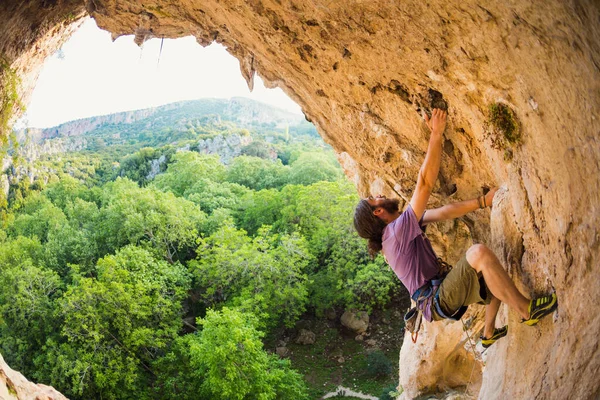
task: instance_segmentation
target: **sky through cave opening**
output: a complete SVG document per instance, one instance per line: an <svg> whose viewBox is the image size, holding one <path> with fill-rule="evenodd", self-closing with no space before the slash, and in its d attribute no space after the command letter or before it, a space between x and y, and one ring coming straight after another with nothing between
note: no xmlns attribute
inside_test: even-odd
<svg viewBox="0 0 600 400"><path fill-rule="evenodd" d="M175 39L152 38L139 47L134 42L134 35L122 36L112 42L110 33L99 29L94 20L89 17L64 45L45 62L24 115L15 123L15 128L47 128L74 120L119 112L153 107L179 101L203 98L218 98L245 97L301 115L300 107L279 88L267 89L259 76L255 77L254 89L251 93L239 69L239 61L229 54L224 46L215 43L205 48L199 45L193 36Z"/></svg>

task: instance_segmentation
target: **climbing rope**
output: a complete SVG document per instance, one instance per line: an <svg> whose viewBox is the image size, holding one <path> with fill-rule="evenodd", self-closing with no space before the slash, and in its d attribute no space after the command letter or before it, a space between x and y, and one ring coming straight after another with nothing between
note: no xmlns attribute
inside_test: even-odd
<svg viewBox="0 0 600 400"><path fill-rule="evenodd" d="M157 64L157 68L158 68L160 60L160 59L162 52L164 40L164 37L161 38L161 43L158 57Z"/></svg>
<svg viewBox="0 0 600 400"><path fill-rule="evenodd" d="M142 40L140 47L139 45L140 51L139 55L140 53L139 59L141 62L142 58L144 47L146 40L146 36L145 34ZM136 39L138 34L139 33L136 33Z"/></svg>
<svg viewBox="0 0 600 400"><path fill-rule="evenodd" d="M463 325L464 331L466 332L474 357L474 361L470 375L469 379L465 388L465 390L464 394L467 395L467 391L472 379L472 375L474 370L475 365L477 361L477 357L475 351L475 346L469 334L469 332L462 318L461 317L461 322Z"/></svg>

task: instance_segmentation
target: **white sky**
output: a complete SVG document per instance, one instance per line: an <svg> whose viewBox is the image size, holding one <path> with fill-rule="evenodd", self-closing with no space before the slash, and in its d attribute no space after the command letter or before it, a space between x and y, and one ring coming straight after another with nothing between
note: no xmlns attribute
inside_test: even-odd
<svg viewBox="0 0 600 400"><path fill-rule="evenodd" d="M25 115L18 123L18 127L51 127L70 120L136 109L146 108L182 100L205 98L228 98L236 96L247 97L301 114L300 107L284 94L281 89L266 89L259 77L255 77L254 89L251 94L240 72L238 60L228 54L223 46L215 44L205 48L196 43L195 38L165 39L159 61L161 39L148 40L140 49L133 41L133 36L120 37L113 43L109 33L98 28L91 18L66 42L62 49L62 56L58 53L46 60Z"/></svg>

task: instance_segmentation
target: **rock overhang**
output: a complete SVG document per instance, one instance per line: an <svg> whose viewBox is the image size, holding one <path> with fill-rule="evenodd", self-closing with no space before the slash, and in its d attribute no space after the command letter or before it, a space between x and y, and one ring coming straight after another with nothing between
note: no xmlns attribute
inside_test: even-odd
<svg viewBox="0 0 600 400"><path fill-rule="evenodd" d="M503 374L503 393L519 395L519 386L531 385L541 397L554 397L572 390L583 398L599 389L581 369L597 372L600 366L595 335L583 331L576 337L564 338L565 332L582 322L597 332L600 324L595 318L568 314L567 309L587 309L599 295L593 284L600 276L598 265L599 185L600 26L598 4L592 1L547 1L543 8L527 2L481 4L475 1L432 2L404 1L337 2L314 0L307 2L274 0L218 1L55 0L51 1L6 1L0 8L1 56L21 78L20 94L26 101L42 61L59 47L86 14L115 37L134 34L139 44L151 37L195 36L202 46L219 41L240 61L240 70L251 88L255 72L259 74L267 86L280 87L299 104L327 142L338 152L340 161L362 196L373 190L409 199L429 138L420 116L435 106L447 105L451 121L445 134L441 172L431 205L474 197L483 185L504 185L506 189L492 214L490 231L489 214L478 212L456 225L442 227L435 232L441 252L452 260L473 240L493 245L520 288L528 294L555 289L562 299L555 323L543 325L541 343L549 345L562 337L561 345L532 355L528 339L519 339L487 373L481 393L489 393L494 374ZM511 141L502 126L518 126L520 139ZM509 367L524 362L532 374L523 377ZM550 377L540 384L535 375ZM581 291L594 294L582 299Z"/></svg>

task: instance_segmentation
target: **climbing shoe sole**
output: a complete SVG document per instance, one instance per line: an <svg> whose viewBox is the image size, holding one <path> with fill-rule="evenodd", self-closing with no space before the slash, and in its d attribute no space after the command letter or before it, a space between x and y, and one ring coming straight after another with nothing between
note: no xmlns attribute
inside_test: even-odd
<svg viewBox="0 0 600 400"><path fill-rule="evenodd" d="M493 344L499 339L507 335L508 328L509 327L505 325L504 327L500 328L495 328L492 337L488 339L489 338L485 338L482 336L480 337L483 348L488 348Z"/></svg>
<svg viewBox="0 0 600 400"><path fill-rule="evenodd" d="M523 323L530 326L536 325L540 319L556 310L558 305L556 293L555 295L554 293L548 296L545 296L531 300L529 307L530 318L526 320L522 320L522 324Z"/></svg>

